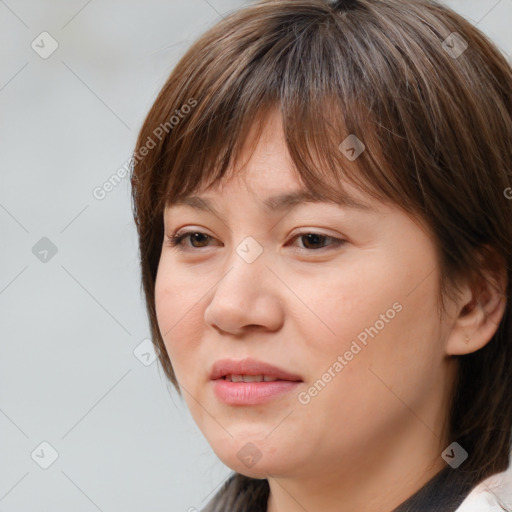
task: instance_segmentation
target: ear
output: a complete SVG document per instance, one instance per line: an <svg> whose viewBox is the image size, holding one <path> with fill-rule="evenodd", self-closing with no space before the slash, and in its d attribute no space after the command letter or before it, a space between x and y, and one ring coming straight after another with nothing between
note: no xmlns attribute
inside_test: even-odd
<svg viewBox="0 0 512 512"><path fill-rule="evenodd" d="M478 277L475 281L465 283L462 287L462 293L457 304L457 315L446 343L446 352L450 355L462 355L474 352L484 347L494 336L502 319L506 308L507 272L506 262L493 251L489 251L486 255L486 265L484 273L485 279ZM483 255L478 257L483 261Z"/></svg>

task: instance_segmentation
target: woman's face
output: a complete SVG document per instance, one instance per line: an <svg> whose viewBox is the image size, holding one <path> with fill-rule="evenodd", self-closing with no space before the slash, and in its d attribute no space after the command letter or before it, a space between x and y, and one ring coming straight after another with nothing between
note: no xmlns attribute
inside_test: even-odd
<svg viewBox="0 0 512 512"><path fill-rule="evenodd" d="M446 414L451 368L444 347L450 328L450 319L440 320L437 313L438 269L433 243L424 230L399 209L381 204L350 187L346 189L369 208L303 201L277 210L269 207L268 198L302 190L285 145L279 117L272 116L256 148L243 171L220 188L195 194L210 202L215 211L183 204L173 206L164 211L166 236L185 229L199 234L186 237L174 248L164 239L156 283L156 305L158 322L174 371L194 420L222 461L237 471L255 477L349 472L363 465L370 468L383 457L390 461L408 453L413 457L439 444L439 454L444 448L440 434ZM233 382L210 378L216 361L228 359L239 362L248 358L270 364L291 375L295 382ZM229 373L270 374L274 371L246 365L239 369L220 368L220 378Z"/></svg>

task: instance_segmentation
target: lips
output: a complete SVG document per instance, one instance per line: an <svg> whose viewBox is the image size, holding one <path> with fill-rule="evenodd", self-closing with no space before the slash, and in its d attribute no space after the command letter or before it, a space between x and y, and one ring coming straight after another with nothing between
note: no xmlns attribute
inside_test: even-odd
<svg viewBox="0 0 512 512"><path fill-rule="evenodd" d="M288 371L270 364L250 358L239 361L225 359L215 362L210 375L212 388L217 399L230 406L249 406L262 405L274 400L288 396L292 391L296 391L303 381L301 377Z"/></svg>
<svg viewBox="0 0 512 512"><path fill-rule="evenodd" d="M212 368L210 375L211 380L223 379L238 382L254 382L255 378L261 378L262 381L282 381L301 382L304 380L298 375L290 372L274 365L251 358L248 358L238 361L230 359L222 359L215 362Z"/></svg>

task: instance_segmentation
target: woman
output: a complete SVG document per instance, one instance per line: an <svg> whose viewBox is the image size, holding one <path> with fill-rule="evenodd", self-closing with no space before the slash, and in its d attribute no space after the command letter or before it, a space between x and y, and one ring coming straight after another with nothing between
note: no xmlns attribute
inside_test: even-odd
<svg viewBox="0 0 512 512"><path fill-rule="evenodd" d="M477 510L503 510L487 479L501 477L509 464L512 421L512 318L508 303L512 234L512 69L486 36L448 8L427 0L363 0L328 2L321 0L260 1L230 15L204 34L181 59L157 98L139 134L132 175L134 214L138 229L143 282L154 344L167 377L184 397L194 419L219 458L236 472L207 505L205 511L416 511L469 512L483 486L487 500Z"/></svg>

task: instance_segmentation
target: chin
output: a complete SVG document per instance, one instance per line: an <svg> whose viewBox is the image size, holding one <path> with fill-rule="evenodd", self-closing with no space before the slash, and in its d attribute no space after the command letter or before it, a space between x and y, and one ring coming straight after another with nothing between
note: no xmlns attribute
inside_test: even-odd
<svg viewBox="0 0 512 512"><path fill-rule="evenodd" d="M246 465L239 460L235 453L234 457L230 457L223 459L221 459L224 464L233 470L248 477L256 479L265 479L271 476L279 476L287 473L283 467L283 464L275 464L271 461L264 462L262 459L253 466Z"/></svg>
<svg viewBox="0 0 512 512"><path fill-rule="evenodd" d="M266 478L270 475L276 476L286 474L293 471L293 467L300 463L297 459L296 451L292 452L294 456L292 460L290 456L289 448L281 450L274 445L270 444L268 439L263 441L261 437L250 438L252 436L238 437L234 438L228 438L224 439L221 445L211 445L215 453L224 464L233 470L246 476L257 479L262 479Z"/></svg>

